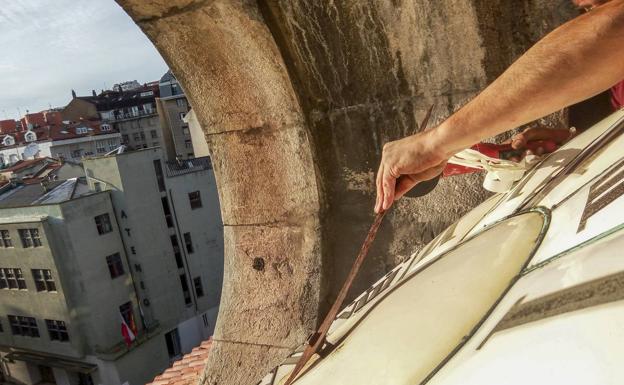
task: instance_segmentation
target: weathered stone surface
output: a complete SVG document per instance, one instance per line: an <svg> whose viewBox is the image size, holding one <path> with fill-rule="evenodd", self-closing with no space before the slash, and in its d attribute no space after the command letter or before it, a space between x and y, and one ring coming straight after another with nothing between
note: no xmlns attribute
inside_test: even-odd
<svg viewBox="0 0 624 385"><path fill-rule="evenodd" d="M311 176L309 166L313 164L304 127L295 127L275 129L263 127L254 127L246 130L231 131L218 135L210 135L208 143L212 150L213 162L220 185L227 186L227 189L220 189L220 200L222 207L222 217L225 225L268 224L285 223L291 225L318 215L318 199L315 180Z"/></svg>
<svg viewBox="0 0 624 385"><path fill-rule="evenodd" d="M306 228L282 226L227 226L224 235L226 247L230 251L224 268L227 279L224 283L223 292L222 310L219 315L219 326L215 332L215 338L230 341L237 341L294 348L310 334L292 325L307 325L310 333L315 326L315 316L320 275L320 259L315 261L304 257L308 255L318 255L318 235L313 225ZM311 216L309 220L317 220Z"/></svg>
<svg viewBox="0 0 624 385"><path fill-rule="evenodd" d="M257 378L262 378L269 371L258 370L258 368L272 368L278 365L281 360L291 353L290 349L278 348L270 346L245 344L241 344L233 342L216 340L212 344L207 366L209 368L200 379L200 383L207 385L236 384L242 385L247 384L252 385L258 382ZM253 361L254 365L250 365Z"/></svg>
<svg viewBox="0 0 624 385"><path fill-rule="evenodd" d="M126 11L136 22L155 19L169 16L174 14L192 10L193 6L200 6L207 2L207 0L151 0L149 1L134 1L120 2Z"/></svg>
<svg viewBox="0 0 624 385"><path fill-rule="evenodd" d="M305 337L316 322L320 284L320 242L318 217L320 198L313 158L305 121L283 61L271 35L253 1L205 1L156 16L153 8L143 8L147 2L136 0L119 0L155 44L184 87L210 145L221 202L222 216L225 226L225 283L220 315L215 333L217 339L208 366L206 384L245 384L270 369L288 348ZM256 258L262 258L264 265L262 272L252 267Z"/></svg>
<svg viewBox="0 0 624 385"><path fill-rule="evenodd" d="M216 332L217 340L207 370L206 384L252 384L274 365L294 342L300 342L330 303L342 283L372 220L375 171L385 142L413 133L430 105L437 105L433 121L440 121L498 76L513 60L549 30L573 15L568 0L471 0L409 1L405 0L343 1L281 0L184 0L172 1L118 0L154 43L185 88L211 147L226 227L226 273L221 312ZM436 190L426 198L401 200L387 217L351 294L356 294L488 195L480 186L480 175L443 179Z"/></svg>
<svg viewBox="0 0 624 385"><path fill-rule="evenodd" d="M302 124L303 117L283 61L275 44L253 1L202 1L199 6L192 5L189 11L138 23L153 41L182 84L192 104L201 125L208 134L259 127L276 128ZM127 3L143 3L136 0Z"/></svg>

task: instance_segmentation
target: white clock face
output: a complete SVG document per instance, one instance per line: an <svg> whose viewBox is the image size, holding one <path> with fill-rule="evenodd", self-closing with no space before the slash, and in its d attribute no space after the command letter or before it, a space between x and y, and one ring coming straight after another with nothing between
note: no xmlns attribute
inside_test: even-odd
<svg viewBox="0 0 624 385"><path fill-rule="evenodd" d="M429 245L395 268L340 312L327 335L327 342L296 381L294 385L383 384L391 385L438 384L486 385L547 383L586 384L624 384L624 368L620 361L624 354L624 259L621 251L624 247L624 111L619 111L578 136L540 163L510 191L493 197L476 208L436 237ZM285 381L300 355L300 349L261 381L261 385L280 384Z"/></svg>

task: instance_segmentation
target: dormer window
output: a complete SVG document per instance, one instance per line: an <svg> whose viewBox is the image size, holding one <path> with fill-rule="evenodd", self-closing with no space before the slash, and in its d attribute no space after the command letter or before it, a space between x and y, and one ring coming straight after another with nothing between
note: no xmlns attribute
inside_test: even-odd
<svg viewBox="0 0 624 385"><path fill-rule="evenodd" d="M86 134L88 132L88 128L84 126L80 126L82 127L76 127L75 132L76 130L76 134Z"/></svg>
<svg viewBox="0 0 624 385"><path fill-rule="evenodd" d="M109 124L102 124L100 128L101 128L101 131L111 131L112 128L111 127Z"/></svg>
<svg viewBox="0 0 624 385"><path fill-rule="evenodd" d="M26 142L33 142L37 140L37 137L35 133L31 131L29 131L25 133L24 137Z"/></svg>
<svg viewBox="0 0 624 385"><path fill-rule="evenodd" d="M15 143L15 139L10 135L6 135L3 140L3 145L8 146L14 145Z"/></svg>

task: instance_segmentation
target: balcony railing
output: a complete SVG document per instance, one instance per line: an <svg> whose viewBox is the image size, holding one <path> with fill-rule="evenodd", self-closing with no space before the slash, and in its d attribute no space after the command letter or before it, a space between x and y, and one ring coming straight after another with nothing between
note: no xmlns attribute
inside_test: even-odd
<svg viewBox="0 0 624 385"><path fill-rule="evenodd" d="M111 117L104 119L101 120L104 122L112 122L119 121L141 117L153 115L157 115L157 111L154 109L150 110L140 110L136 112L132 112L123 114L116 114Z"/></svg>
<svg viewBox="0 0 624 385"><path fill-rule="evenodd" d="M168 177L173 177L186 174L200 171L204 170L208 170L212 169L211 160L209 156L205 156L207 157L193 158L184 160L174 161L170 161L166 162L166 173Z"/></svg>

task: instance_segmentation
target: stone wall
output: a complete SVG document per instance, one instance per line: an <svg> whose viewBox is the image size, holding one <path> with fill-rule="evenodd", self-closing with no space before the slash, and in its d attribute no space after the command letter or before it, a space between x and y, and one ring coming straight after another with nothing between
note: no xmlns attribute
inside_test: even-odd
<svg viewBox="0 0 624 385"><path fill-rule="evenodd" d="M567 0L442 0L434 2L397 0L341 1L285 0L234 1L220 0L117 0L151 39L183 85L205 134L214 161L225 229L225 279L221 308L205 384L252 384L308 334L327 309L347 273L373 217L374 175L383 143L414 132L428 107L435 103L434 121L439 121L488 84L535 40L574 14ZM433 193L421 199L404 198L388 216L352 293L356 294L487 196L480 186L480 176L444 179Z"/></svg>

